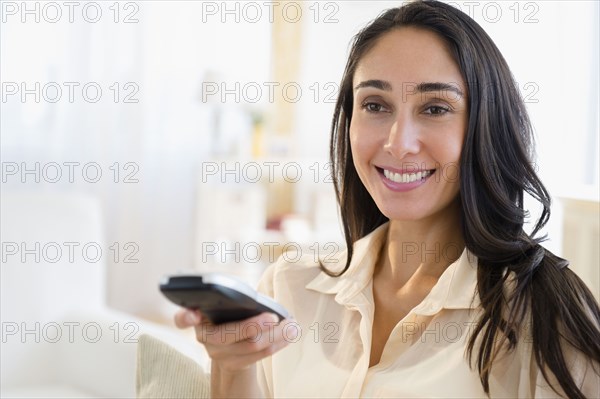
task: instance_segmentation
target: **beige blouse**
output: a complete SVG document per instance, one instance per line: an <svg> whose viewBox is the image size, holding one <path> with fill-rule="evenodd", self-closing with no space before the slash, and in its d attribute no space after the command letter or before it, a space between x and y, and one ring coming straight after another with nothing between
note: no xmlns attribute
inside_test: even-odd
<svg viewBox="0 0 600 399"><path fill-rule="evenodd" d="M290 310L298 324L289 328L297 328L299 333L285 349L258 363L258 378L265 397L277 398L300 397L329 398L383 397L404 398L479 398L486 397L476 370L471 369L465 356L468 339L478 317L479 298L476 294L476 258L465 250L459 259L447 268L427 297L396 325L385 346L379 364L369 367L374 309L372 277L379 250L385 241L388 223L357 242L350 268L340 277L334 278L322 273L311 255L293 263L286 262L282 259L267 269L259 285L259 290L270 296ZM524 333L515 350L495 362L490 379L490 397L529 397L542 398L559 396L546 384L531 352L531 341ZM569 352L569 368L583 385L584 393L591 398L600 398L600 378L582 356ZM341 252L336 259L339 268L344 265L346 254ZM288 330L283 330L287 337L294 337ZM336 265L328 262L329 269Z"/></svg>

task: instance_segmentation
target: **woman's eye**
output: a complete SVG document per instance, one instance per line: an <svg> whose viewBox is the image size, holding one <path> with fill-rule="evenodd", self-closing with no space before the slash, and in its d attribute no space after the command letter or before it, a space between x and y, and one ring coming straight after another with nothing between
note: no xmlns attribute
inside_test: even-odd
<svg viewBox="0 0 600 399"><path fill-rule="evenodd" d="M363 102L362 108L365 109L369 112L376 113L383 111L384 109L383 105L373 102L365 102L364 104Z"/></svg>
<svg viewBox="0 0 600 399"><path fill-rule="evenodd" d="M439 116L443 115L449 111L449 109L445 107L441 106L430 106L426 108L425 113L434 116Z"/></svg>

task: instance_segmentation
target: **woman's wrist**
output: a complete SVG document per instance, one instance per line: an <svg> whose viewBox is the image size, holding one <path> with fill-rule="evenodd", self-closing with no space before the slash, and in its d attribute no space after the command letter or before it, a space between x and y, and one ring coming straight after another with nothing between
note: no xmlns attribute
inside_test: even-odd
<svg viewBox="0 0 600 399"><path fill-rule="evenodd" d="M241 398L260 398L261 394L257 384L256 371L256 364L251 365L240 369L234 370L224 367L214 360L211 363L211 398L228 398L232 397Z"/></svg>

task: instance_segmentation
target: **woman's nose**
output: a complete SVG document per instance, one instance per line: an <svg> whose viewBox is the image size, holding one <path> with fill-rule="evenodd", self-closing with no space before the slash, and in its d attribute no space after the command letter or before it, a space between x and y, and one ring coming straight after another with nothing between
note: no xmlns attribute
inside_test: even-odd
<svg viewBox="0 0 600 399"><path fill-rule="evenodd" d="M384 150L391 154L396 158L401 159L410 154L415 154L419 152L421 144L419 140L418 128L414 122L410 117L402 117L396 119L390 128L387 141L384 146Z"/></svg>

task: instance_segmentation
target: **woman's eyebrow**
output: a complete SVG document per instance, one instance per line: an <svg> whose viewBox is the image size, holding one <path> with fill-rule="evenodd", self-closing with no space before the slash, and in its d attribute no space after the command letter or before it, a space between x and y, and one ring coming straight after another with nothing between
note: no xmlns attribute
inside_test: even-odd
<svg viewBox="0 0 600 399"><path fill-rule="evenodd" d="M403 90L410 94L445 91L451 91L462 98L463 95L462 91L455 84L439 82L423 82L421 83L407 82L403 84ZM390 82L377 79L362 81L354 87L354 91L362 88L371 87L385 91L392 91L392 86Z"/></svg>
<svg viewBox="0 0 600 399"><path fill-rule="evenodd" d="M454 84L449 83L435 82L427 82L418 84L414 88L414 92L423 93L428 92L451 91L462 98L463 94L459 87Z"/></svg>
<svg viewBox="0 0 600 399"><path fill-rule="evenodd" d="M373 80L368 80L361 82L357 85L355 86L354 90L357 90L361 88L371 87L386 91L392 91L392 86L389 82L381 80L375 79L371 79Z"/></svg>

